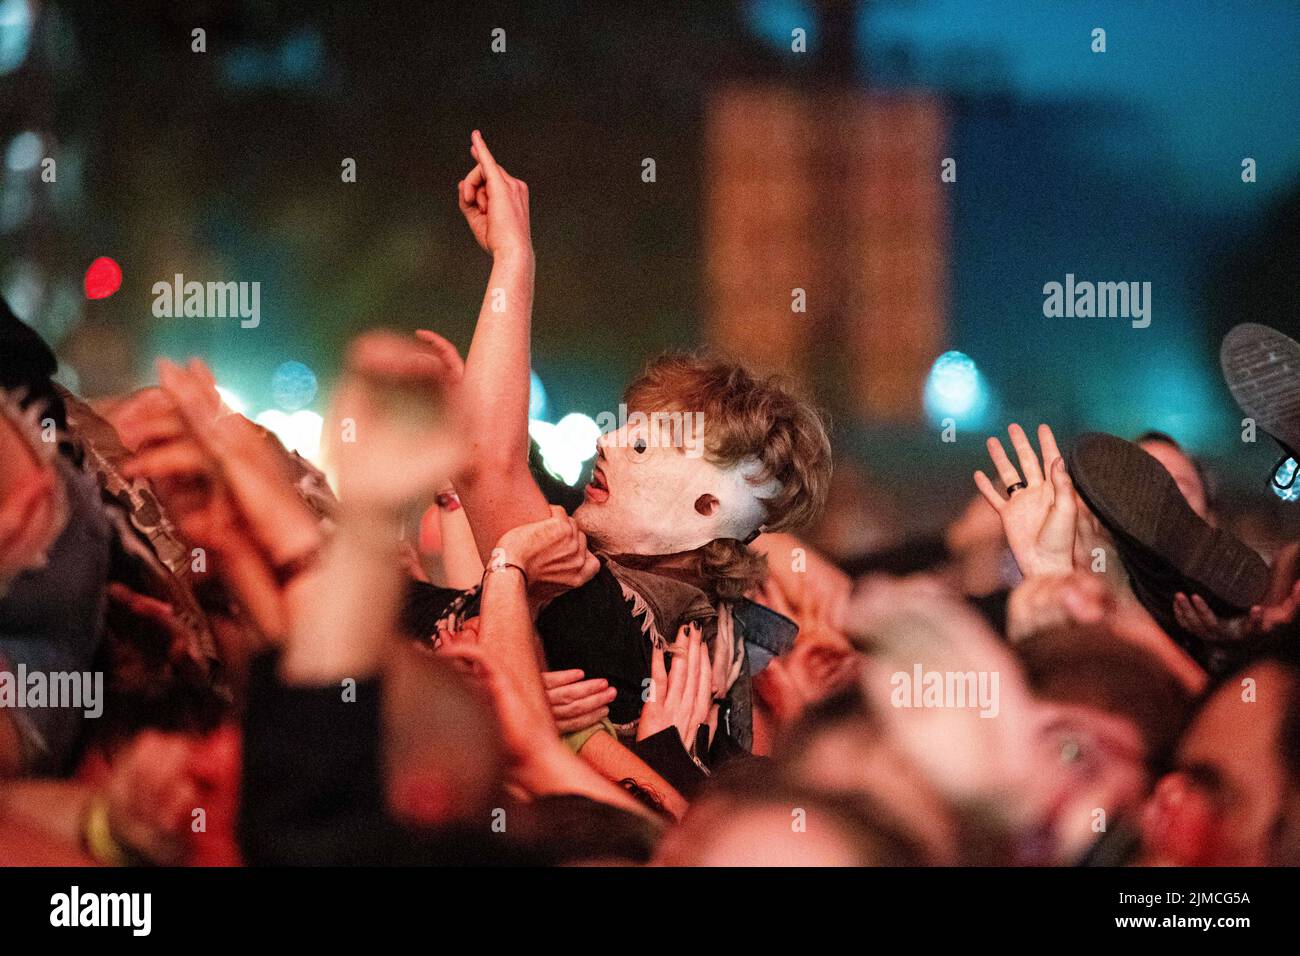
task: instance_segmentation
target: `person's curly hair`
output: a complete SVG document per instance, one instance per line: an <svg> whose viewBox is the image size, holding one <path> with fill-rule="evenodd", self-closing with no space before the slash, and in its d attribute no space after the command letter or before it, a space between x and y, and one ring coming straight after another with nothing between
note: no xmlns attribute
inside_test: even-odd
<svg viewBox="0 0 1300 956"><path fill-rule="evenodd" d="M670 353L653 360L626 389L623 401L634 411L703 413L705 458L725 468L753 458L762 465L751 481L760 485L774 478L781 487L771 498L762 499L766 514L763 529L767 531L789 530L810 523L820 511L826 499L831 473L831 448L825 424L817 409L800 397L778 376L759 377L742 365L707 353ZM700 549L700 572L720 598L732 601L762 582L766 572L765 557L751 551L744 542L719 538Z"/></svg>

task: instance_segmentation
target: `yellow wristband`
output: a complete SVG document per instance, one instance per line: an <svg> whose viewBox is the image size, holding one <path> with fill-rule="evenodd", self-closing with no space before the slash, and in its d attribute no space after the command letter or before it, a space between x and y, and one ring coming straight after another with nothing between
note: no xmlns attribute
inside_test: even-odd
<svg viewBox="0 0 1300 956"><path fill-rule="evenodd" d="M98 862L111 866L129 866L135 863L133 856L118 843L111 831L107 798L102 793L92 796L86 808L82 823L83 844L88 854Z"/></svg>

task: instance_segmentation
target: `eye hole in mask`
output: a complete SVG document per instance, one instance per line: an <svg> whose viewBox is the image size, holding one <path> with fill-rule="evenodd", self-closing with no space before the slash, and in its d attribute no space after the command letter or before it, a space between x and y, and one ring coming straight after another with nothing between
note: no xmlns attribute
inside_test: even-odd
<svg viewBox="0 0 1300 956"><path fill-rule="evenodd" d="M644 455L648 447L648 443L644 437L638 437L633 440L631 446L634 452L638 455Z"/></svg>
<svg viewBox="0 0 1300 956"><path fill-rule="evenodd" d="M719 505L718 499L714 496L710 494L705 494L698 497L694 504L695 510L700 514L706 517L711 516L717 509Z"/></svg>

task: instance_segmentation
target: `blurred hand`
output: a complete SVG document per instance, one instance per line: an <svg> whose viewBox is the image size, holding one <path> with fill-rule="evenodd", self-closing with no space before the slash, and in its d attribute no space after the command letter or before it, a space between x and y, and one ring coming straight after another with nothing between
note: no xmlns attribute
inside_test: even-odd
<svg viewBox="0 0 1300 956"><path fill-rule="evenodd" d="M219 464L212 459L193 433L188 431L173 404L166 415L155 416L142 428L137 453L121 466L125 477L150 479L170 517L186 540L219 555L241 550L248 545L248 534L227 484L223 480Z"/></svg>
<svg viewBox="0 0 1300 956"><path fill-rule="evenodd" d="M192 743L184 736L148 730L141 733L115 761L106 791L110 827L115 839L149 861L161 865L177 865L185 862L193 810L199 805L199 791L189 771Z"/></svg>
<svg viewBox="0 0 1300 956"><path fill-rule="evenodd" d="M333 417L344 430L338 446L337 467L341 501L345 507L393 515L422 498L432 498L458 466L462 447L446 411L447 392L458 384L461 366L442 349L389 332L379 331L364 333L353 342Z"/></svg>
<svg viewBox="0 0 1300 956"><path fill-rule="evenodd" d="M1114 610L1113 595L1106 583L1097 575L1077 570L1067 575L1053 576L1040 575L1027 578L1010 593L1007 610L1007 638L1014 642L1046 629L1072 623L1095 624L1104 621Z"/></svg>
<svg viewBox="0 0 1300 956"><path fill-rule="evenodd" d="M489 560L489 565L495 562L517 564L523 569L527 579L530 599L537 601L549 600L568 590L586 584L599 570L599 560L588 551L586 535L578 529L577 523L558 506L551 506L551 518L518 526L502 535Z"/></svg>
<svg viewBox="0 0 1300 956"><path fill-rule="evenodd" d="M703 642L701 629L698 623L690 622L679 629L675 642L667 651L675 658L671 671L666 667L665 650L657 646L652 653L651 681L649 697L644 703L637 729L637 740L643 740L670 727L674 728L687 751L694 752L699 728L708 721L712 703L713 671L708 649Z"/></svg>
<svg viewBox="0 0 1300 956"><path fill-rule="evenodd" d="M186 537L220 553L245 548L249 534L273 563L285 562L320 544L319 524L301 499L288 474L282 452L260 428L242 416L224 412L210 370L196 358L184 368L164 360L157 363L161 388L140 394L119 411L118 418L136 453L123 469L126 475L150 477Z"/></svg>
<svg viewBox="0 0 1300 956"><path fill-rule="evenodd" d="M541 676L554 719L561 734L576 732L593 726L608 716L610 703L616 698L616 692L604 678L584 679L585 673L581 670L571 670L543 672Z"/></svg>
<svg viewBox="0 0 1300 956"><path fill-rule="evenodd" d="M495 161L480 132L475 130L472 135L471 154L477 164L458 186L459 206L478 244L494 256L513 253L531 254L528 188L523 181L512 178Z"/></svg>
<svg viewBox="0 0 1300 956"><path fill-rule="evenodd" d="M1021 472L1011 463L997 437L989 437L987 446L1000 483L1000 489L981 471L974 474L975 485L1001 518L1008 544L1024 576L1069 574L1072 570L1077 507L1071 483L1050 428L1040 424L1038 435L1042 454L1042 466L1021 426L1012 423L1008 432L1019 461ZM1023 482L1025 486L1009 494L1006 489Z"/></svg>
<svg viewBox="0 0 1300 956"><path fill-rule="evenodd" d="M769 579L773 579L794 612L786 615L799 622L802 627L817 624L835 631L843 630L845 610L852 587L852 580L839 568L797 537L782 533L766 533L757 538L752 548L768 556Z"/></svg>

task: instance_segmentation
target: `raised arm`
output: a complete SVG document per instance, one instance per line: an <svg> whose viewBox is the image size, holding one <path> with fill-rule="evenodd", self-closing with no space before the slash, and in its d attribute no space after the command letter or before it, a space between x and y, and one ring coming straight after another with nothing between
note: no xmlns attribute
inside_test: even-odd
<svg viewBox="0 0 1300 956"><path fill-rule="evenodd" d="M337 531L319 566L303 578L304 597L293 615L281 665L283 675L292 683L324 685L342 678L375 675L395 637L403 579L397 555L401 516L411 503L429 495L443 476L453 469L460 451L442 420L442 396L449 369L437 356L410 350L409 341L391 333L371 332L360 337L351 347L346 374L337 396L338 417L355 423L355 441L340 444L338 471L340 498Z"/></svg>
<svg viewBox="0 0 1300 956"><path fill-rule="evenodd" d="M471 153L477 164L458 186L459 206L480 246L493 256L493 265L465 368L457 403L469 455L454 484L463 499L483 560L487 560L493 543L513 527L548 517L547 503L528 470L528 417L530 374L530 340L534 277L534 256L530 235L528 190L526 184L509 176L495 161L479 131L473 132Z"/></svg>

